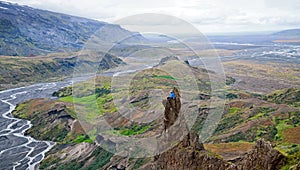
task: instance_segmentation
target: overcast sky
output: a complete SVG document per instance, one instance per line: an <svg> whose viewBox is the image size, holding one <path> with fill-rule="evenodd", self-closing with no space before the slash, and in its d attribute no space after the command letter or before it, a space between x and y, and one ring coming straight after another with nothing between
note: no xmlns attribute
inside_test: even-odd
<svg viewBox="0 0 300 170"><path fill-rule="evenodd" d="M30 6L42 9L90 18L108 22L113 22L124 17L136 14L145 13L158 13L172 15L183 19L195 25L201 32L206 33L235 32L269 31L296 28L300 28L300 4L299 0L5 0L7 1Z"/></svg>

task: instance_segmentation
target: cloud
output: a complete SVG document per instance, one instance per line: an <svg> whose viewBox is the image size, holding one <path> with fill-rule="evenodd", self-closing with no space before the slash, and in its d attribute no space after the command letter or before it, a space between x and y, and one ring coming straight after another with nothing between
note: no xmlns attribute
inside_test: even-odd
<svg viewBox="0 0 300 170"><path fill-rule="evenodd" d="M234 32L251 31L249 30L258 31L292 28L300 27L300 5L297 0L250 0L194 0L153 0L149 1L133 0L119 1L121 0L103 0L99 1L93 0L70 0L66 1L56 0L6 0L8 1L43 9L96 19L108 22L113 22L118 19L128 16L143 13L160 13L175 16L183 19L195 25L204 32L218 32L229 31Z"/></svg>

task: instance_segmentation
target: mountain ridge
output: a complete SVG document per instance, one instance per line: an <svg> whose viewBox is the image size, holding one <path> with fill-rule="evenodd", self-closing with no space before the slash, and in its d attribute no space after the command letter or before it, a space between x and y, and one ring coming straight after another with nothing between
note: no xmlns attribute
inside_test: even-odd
<svg viewBox="0 0 300 170"><path fill-rule="evenodd" d="M276 32L271 35L276 36L295 36L299 37L300 35L300 29L286 29L288 30L284 30L277 32Z"/></svg>
<svg viewBox="0 0 300 170"><path fill-rule="evenodd" d="M137 41L145 39L138 33L134 33L122 28L121 26L91 19L54 12L34 8L0 1L0 16L1 14L0 23L0 55L19 56L28 56L43 55L55 52L72 52L80 50L92 35L96 33L101 28L107 27L108 31L105 31L105 35L100 35L100 38L109 43L115 42L120 37L129 36L133 36L133 40Z"/></svg>

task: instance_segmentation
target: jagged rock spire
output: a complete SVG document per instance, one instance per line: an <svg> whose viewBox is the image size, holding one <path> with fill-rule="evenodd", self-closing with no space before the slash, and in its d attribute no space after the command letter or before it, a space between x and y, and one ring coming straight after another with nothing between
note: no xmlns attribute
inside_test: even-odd
<svg viewBox="0 0 300 170"><path fill-rule="evenodd" d="M174 87L173 90L173 91L175 94L175 99L170 98L168 97L166 101L164 101L165 110L164 113L164 118L165 116L164 123L164 130L166 130L172 126L175 122L177 119L180 112L181 105L180 96L181 98L178 88Z"/></svg>

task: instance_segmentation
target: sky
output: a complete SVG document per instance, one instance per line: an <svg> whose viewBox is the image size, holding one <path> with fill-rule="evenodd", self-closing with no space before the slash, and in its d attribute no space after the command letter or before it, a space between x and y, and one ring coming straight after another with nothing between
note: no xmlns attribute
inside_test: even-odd
<svg viewBox="0 0 300 170"><path fill-rule="evenodd" d="M289 29L300 28L300 4L299 0L4 0L6 1L26 5L37 8L78 16L94 19L111 23L113 23L117 20L133 15L145 13L155 13L171 15L182 19L194 25L200 31L208 34L213 33L248 32L275 31Z"/></svg>

